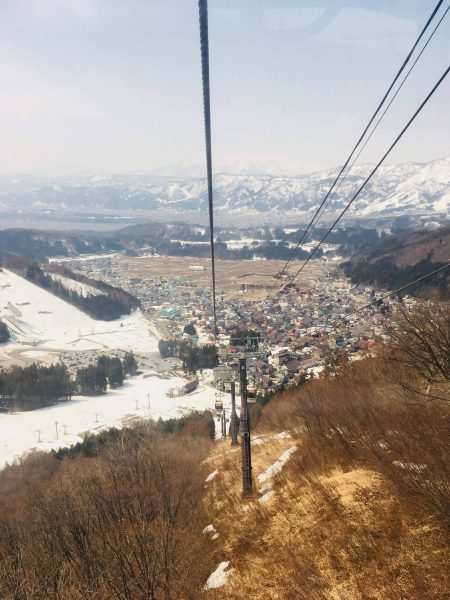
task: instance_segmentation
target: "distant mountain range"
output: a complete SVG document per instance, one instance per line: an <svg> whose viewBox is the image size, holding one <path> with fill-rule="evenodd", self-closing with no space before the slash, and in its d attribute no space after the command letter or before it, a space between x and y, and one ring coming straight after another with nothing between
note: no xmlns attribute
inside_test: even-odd
<svg viewBox="0 0 450 600"><path fill-rule="evenodd" d="M105 209L116 211L130 210L169 211L175 214L205 211L207 206L206 180L202 178L177 178L138 174L128 175L75 176L50 179L31 177L0 177L0 206L19 208L53 208L94 210ZM424 163L408 163L381 167L355 202L351 210L352 215L363 217L383 217L399 215L425 215L447 217L450 213L450 158ZM325 195L338 171L338 168L299 176L216 174L214 178L215 206L217 211L235 214L251 213L304 215L313 211ZM354 167L331 202L330 210L338 210L342 208L371 170L370 164Z"/></svg>

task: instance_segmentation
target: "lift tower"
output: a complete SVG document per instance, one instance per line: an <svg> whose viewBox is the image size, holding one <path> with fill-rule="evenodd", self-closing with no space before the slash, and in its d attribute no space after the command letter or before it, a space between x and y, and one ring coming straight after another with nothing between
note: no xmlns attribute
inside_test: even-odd
<svg viewBox="0 0 450 600"><path fill-rule="evenodd" d="M246 357L240 357L239 362L240 390L241 396L240 434L241 439L242 469L243 496L252 496L252 476L251 455L250 432L249 415L247 397L247 378Z"/></svg>
<svg viewBox="0 0 450 600"><path fill-rule="evenodd" d="M235 381L230 381L231 395L231 406L230 427L231 445L234 446L238 445L237 434L238 436L238 419L236 411L236 388Z"/></svg>

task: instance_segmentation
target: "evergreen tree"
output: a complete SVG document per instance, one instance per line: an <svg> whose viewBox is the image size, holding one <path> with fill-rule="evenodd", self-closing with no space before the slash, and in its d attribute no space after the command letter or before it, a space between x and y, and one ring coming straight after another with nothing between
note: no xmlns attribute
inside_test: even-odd
<svg viewBox="0 0 450 600"><path fill-rule="evenodd" d="M4 322L0 320L0 344L2 343L6 343L10 338L10 334L9 330L7 326Z"/></svg>
<svg viewBox="0 0 450 600"><path fill-rule="evenodd" d="M136 374L138 365L133 353L126 352L126 353L123 360L122 365L124 373L133 376Z"/></svg>
<svg viewBox="0 0 450 600"><path fill-rule="evenodd" d="M118 387L122 385L124 380L124 377L121 360L118 358L111 359L107 373L108 382L112 389L113 388Z"/></svg>

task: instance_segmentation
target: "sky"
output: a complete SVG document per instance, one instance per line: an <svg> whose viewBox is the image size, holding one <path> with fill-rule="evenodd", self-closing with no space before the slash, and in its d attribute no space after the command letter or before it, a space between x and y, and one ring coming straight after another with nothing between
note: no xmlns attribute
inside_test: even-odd
<svg viewBox="0 0 450 600"><path fill-rule="evenodd" d="M197 0L0 0L0 173L57 174L83 172L143 172L178 175L198 175L204 173L204 145ZM209 0L210 56L214 171L305 173L342 164L435 5L436 0ZM361 163L377 160L446 68L450 60L450 11L361 158ZM408 161L423 162L450 155L450 75L389 159L393 164Z"/></svg>

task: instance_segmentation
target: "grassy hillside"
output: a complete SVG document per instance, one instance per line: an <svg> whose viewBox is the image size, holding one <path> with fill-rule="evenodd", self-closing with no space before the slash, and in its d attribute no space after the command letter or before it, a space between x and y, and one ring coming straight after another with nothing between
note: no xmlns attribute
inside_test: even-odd
<svg viewBox="0 0 450 600"><path fill-rule="evenodd" d="M300 387L277 396L252 417L256 427L253 460L255 499L240 498L240 457L227 446L210 464L219 470L210 492L210 519L221 536L222 561L230 561L228 583L222 588L210 591L208 597L229 600L242 598L282 600L431 600L448 598L449 580L447 567L450 504L448 430L450 419L450 373L446 358L450 341L450 309L445 305L430 317L416 314L411 327L402 321L390 344L380 356L355 363L344 359L328 377L308 382ZM416 326L426 333L412 348L410 335L417 335ZM268 479L268 470L276 471L289 451L290 457L279 473Z"/></svg>
<svg viewBox="0 0 450 600"><path fill-rule="evenodd" d="M450 225L434 231L406 231L386 236L374 245L370 251L362 255L356 255L342 265L344 270L354 283L366 283L392 289L402 286L450 262ZM449 298L449 291L450 271L444 271L418 284L410 289L408 293L424 297L437 297L443 299Z"/></svg>
<svg viewBox="0 0 450 600"><path fill-rule="evenodd" d="M450 342L450 306L428 305L400 315L391 329L389 345L377 356L353 363L343 350L326 375L275 396L266 406L252 408L254 496L242 498L240 452L227 441L212 444L209 417L187 419L174 435L162 435L155 425L88 439L82 448L33 458L0 473L0 598L54 599L196 600L200 598L228 600L431 600L449 598L448 537L450 502L448 431L450 420L450 366L447 359Z"/></svg>

